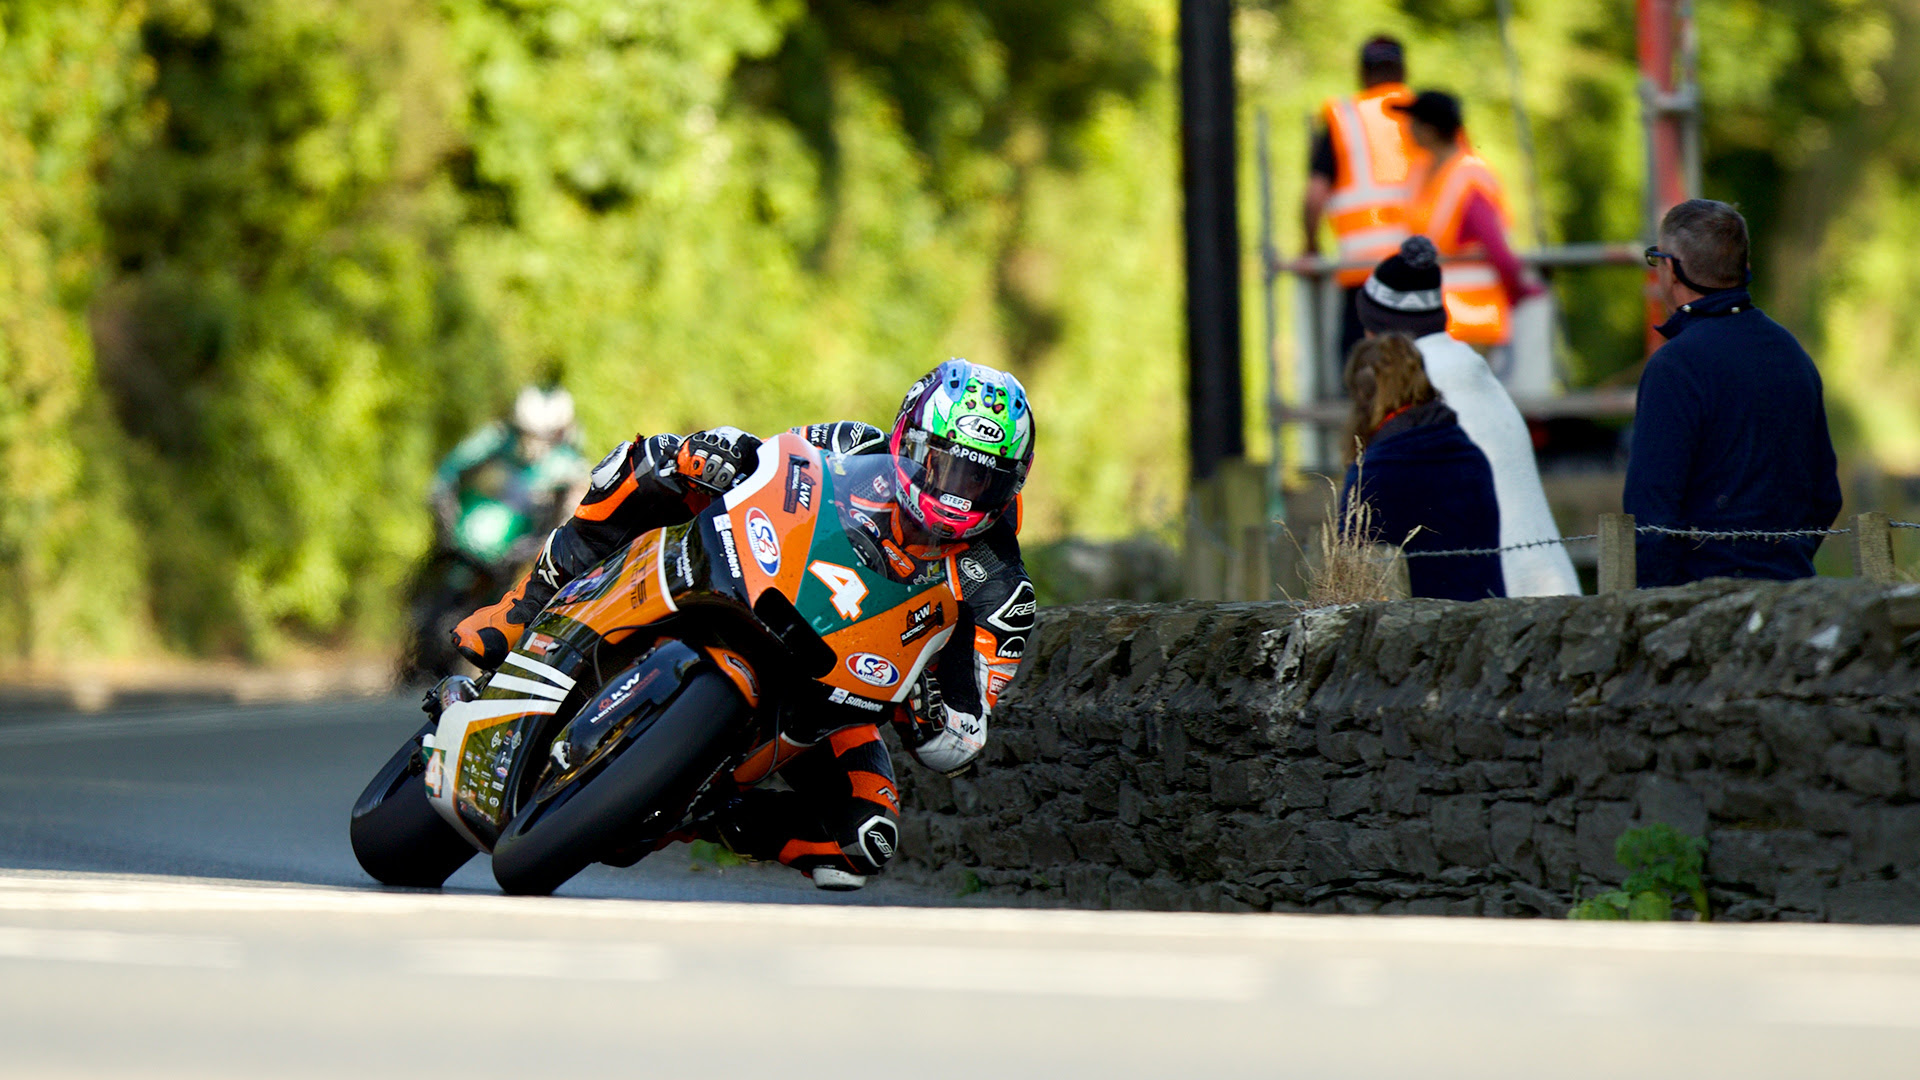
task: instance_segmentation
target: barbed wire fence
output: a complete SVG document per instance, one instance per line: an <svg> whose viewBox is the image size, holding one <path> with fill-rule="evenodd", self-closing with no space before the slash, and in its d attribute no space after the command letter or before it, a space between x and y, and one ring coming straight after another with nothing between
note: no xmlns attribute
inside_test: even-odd
<svg viewBox="0 0 1920 1080"><path fill-rule="evenodd" d="M1600 514L1598 532L1540 539L1492 547L1410 551L1389 544L1389 557L1406 559L1491 556L1546 547L1599 542L1599 593L1631 590L1637 585L1635 538L1644 534L1699 542L1784 542L1796 539L1851 536L1855 576L1888 585L1897 579L1893 558L1891 532L1895 529L1920 529L1920 522L1893 520L1883 513L1873 512L1855 515L1849 528L1821 528L1774 530L1712 530L1636 524L1631 514Z"/></svg>

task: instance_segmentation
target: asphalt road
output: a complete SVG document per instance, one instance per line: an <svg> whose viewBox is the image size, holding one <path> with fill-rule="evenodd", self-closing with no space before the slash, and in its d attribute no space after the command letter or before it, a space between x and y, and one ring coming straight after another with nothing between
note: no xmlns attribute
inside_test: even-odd
<svg viewBox="0 0 1920 1080"><path fill-rule="evenodd" d="M1155 914L957 908L904 888L828 897L778 868L695 872L677 847L626 870L588 874L552 899L498 897L482 863L464 870L445 894L377 890L359 872L345 843L345 811L365 779L414 723L406 703L212 710L0 723L0 1077L737 1075L748 1071L801 1076L1613 1077L1650 1074L1720 1077L1913 1076L1920 1057L1920 929L1847 927L1587 924L1365 917Z"/></svg>

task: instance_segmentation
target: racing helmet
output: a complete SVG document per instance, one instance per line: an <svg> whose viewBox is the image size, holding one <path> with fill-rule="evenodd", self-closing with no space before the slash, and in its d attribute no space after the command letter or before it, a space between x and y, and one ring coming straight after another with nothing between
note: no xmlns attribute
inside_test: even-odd
<svg viewBox="0 0 1920 1080"><path fill-rule="evenodd" d="M1033 456L1035 430L1027 395L1021 383L1011 374L961 359L950 359L916 382L906 395L891 434L897 501L907 517L938 542L974 537L992 526L1015 500L1028 476Z"/></svg>
<svg viewBox="0 0 1920 1080"><path fill-rule="evenodd" d="M530 385L522 389L515 400L512 415L513 426L528 437L545 442L556 443L562 441L575 421L574 401L570 393L561 386L546 390Z"/></svg>

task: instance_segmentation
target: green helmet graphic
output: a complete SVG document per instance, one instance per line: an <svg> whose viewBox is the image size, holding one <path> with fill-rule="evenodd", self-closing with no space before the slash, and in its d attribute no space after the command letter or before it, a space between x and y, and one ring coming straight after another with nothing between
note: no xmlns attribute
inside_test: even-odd
<svg viewBox="0 0 1920 1080"><path fill-rule="evenodd" d="M904 462L896 476L899 500L904 510L934 536L947 539L975 536L993 524L1019 493L1032 463L1035 427L1024 387L1010 374L954 358L919 380L905 397L892 434L892 453Z"/></svg>

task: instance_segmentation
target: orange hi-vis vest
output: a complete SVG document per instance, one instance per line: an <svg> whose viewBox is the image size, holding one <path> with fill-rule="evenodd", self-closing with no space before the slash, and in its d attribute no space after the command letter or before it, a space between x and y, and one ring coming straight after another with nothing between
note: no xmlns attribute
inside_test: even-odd
<svg viewBox="0 0 1920 1080"><path fill-rule="evenodd" d="M1339 262L1365 262L1366 268L1339 271L1336 279L1347 288L1362 284L1375 264L1394 254L1409 234L1406 205L1410 194L1409 183L1428 155L1411 138L1409 117L1387 106L1411 104L1414 95L1399 82L1373 86L1352 97L1329 98L1322 107L1322 119L1331 138L1337 170L1327 206L1327 219L1336 236Z"/></svg>
<svg viewBox="0 0 1920 1080"><path fill-rule="evenodd" d="M1498 180L1482 159L1462 149L1417 183L1408 208L1408 228L1432 239L1442 259L1443 298L1448 315L1448 333L1455 339L1473 345L1488 346L1506 344L1510 335L1509 302L1494 265L1474 255L1485 255L1480 244L1463 244L1460 234L1471 193L1479 192L1492 202L1504 222L1508 215Z"/></svg>

